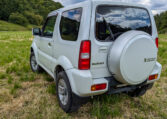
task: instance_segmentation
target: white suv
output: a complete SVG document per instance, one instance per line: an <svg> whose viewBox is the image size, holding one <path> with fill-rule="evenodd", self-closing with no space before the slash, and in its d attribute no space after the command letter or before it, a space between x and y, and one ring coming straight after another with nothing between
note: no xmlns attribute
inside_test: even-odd
<svg viewBox="0 0 167 119"><path fill-rule="evenodd" d="M152 87L153 83L159 79L160 77L162 66L157 62L158 42L158 36L154 18L150 10L144 6L118 2L113 2L106 0L90 0L73 5L51 12L48 17L42 29L34 28L33 31L34 39L31 48L31 54L30 61L31 67L34 72L39 72L42 68L51 75L55 79L57 95L60 106L66 112L76 111L78 108L83 97L88 97L96 95L105 94L126 93L132 96L142 96L146 91Z"/></svg>

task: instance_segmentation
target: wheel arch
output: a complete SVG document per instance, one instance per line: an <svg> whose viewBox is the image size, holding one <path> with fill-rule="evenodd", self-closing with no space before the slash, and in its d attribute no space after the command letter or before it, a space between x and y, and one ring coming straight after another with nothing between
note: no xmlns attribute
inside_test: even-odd
<svg viewBox="0 0 167 119"><path fill-rule="evenodd" d="M32 54L34 51L32 47L31 48L30 52L31 51Z"/></svg>
<svg viewBox="0 0 167 119"><path fill-rule="evenodd" d="M63 65L61 64L57 64L54 69L54 78L56 83L57 81L57 77L59 72L64 71L69 81L72 91L72 92L77 94L76 91L75 82L73 78L71 78L72 76L72 74L69 74L68 70L73 69L68 67L64 64Z"/></svg>
<svg viewBox="0 0 167 119"><path fill-rule="evenodd" d="M68 70L73 68L73 66L69 59L68 58L64 56L60 56L57 60L55 59L52 60L53 65L52 70L53 74L54 72L54 77L57 78L57 73L60 71L65 71L66 72Z"/></svg>
<svg viewBox="0 0 167 119"><path fill-rule="evenodd" d="M65 71L63 67L61 65L57 65L55 68L54 73L55 80L56 82L58 73L61 73L59 72Z"/></svg>
<svg viewBox="0 0 167 119"><path fill-rule="evenodd" d="M33 42L30 49L30 53L32 53L32 51L35 55L37 62L38 64L39 62L38 63L38 58L37 51L38 49L35 43L36 42Z"/></svg>

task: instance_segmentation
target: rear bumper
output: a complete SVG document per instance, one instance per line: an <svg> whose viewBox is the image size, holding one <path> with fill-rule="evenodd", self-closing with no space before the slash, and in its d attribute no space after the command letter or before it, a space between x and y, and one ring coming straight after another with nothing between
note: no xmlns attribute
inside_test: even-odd
<svg viewBox="0 0 167 119"><path fill-rule="evenodd" d="M158 74L158 78L152 81L148 81L147 79L147 84L153 83L158 80L159 80L161 75L162 65L158 62L156 62L156 64L154 68L154 69L150 75Z"/></svg>
<svg viewBox="0 0 167 119"><path fill-rule="evenodd" d="M70 81L71 86L73 93L81 97L85 97L90 96L103 94L107 92L110 92L110 94L118 93L127 91L132 90L142 85L145 85L153 83L158 80L159 80L162 68L161 64L160 64L157 62L154 68L154 69L150 75L158 74L158 78L154 80L151 81L147 80L143 83L139 85L132 86L128 86L124 84L122 84L116 81L113 77L103 78L93 79L90 71L89 70L85 70L71 69L66 71L67 74ZM98 84L102 84L104 83L108 84L107 85L106 89L98 91L91 91L91 86L94 85ZM114 89L112 88L110 87L114 87Z"/></svg>
<svg viewBox="0 0 167 119"><path fill-rule="evenodd" d="M70 83L73 93L74 93L79 96L81 97L85 97L89 96L98 95L102 94L108 91L108 82L105 78L101 78L96 80L92 78L91 73L91 72L87 70L83 70L83 71L75 69L70 69L72 70L67 70L66 72L70 81ZM106 83L107 85L106 89L105 90L95 91L91 91L91 86L97 84L103 84L101 83Z"/></svg>

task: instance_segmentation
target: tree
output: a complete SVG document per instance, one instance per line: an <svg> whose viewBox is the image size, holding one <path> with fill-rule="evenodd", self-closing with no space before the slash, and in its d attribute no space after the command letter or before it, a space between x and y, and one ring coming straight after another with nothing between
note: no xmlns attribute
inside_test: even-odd
<svg viewBox="0 0 167 119"><path fill-rule="evenodd" d="M155 19L157 27L159 33L167 33L167 11L165 12L164 12L159 15L155 15Z"/></svg>
<svg viewBox="0 0 167 119"><path fill-rule="evenodd" d="M10 17L12 13L18 13L22 15L28 19L28 21L32 24L39 25L44 21L42 20L46 19L48 13L52 11L62 7L63 6L59 3L57 3L52 0L0 0L0 9L1 7L0 14L0 20L2 20L9 21L9 17ZM26 17L29 16L34 19L32 20L30 20L30 19ZM25 12L28 12L28 14L25 14Z"/></svg>
<svg viewBox="0 0 167 119"><path fill-rule="evenodd" d="M25 18L26 17L30 24L39 25L37 26L41 25L41 24L43 21L43 17L37 14L37 15L32 12L26 11L24 13Z"/></svg>
<svg viewBox="0 0 167 119"><path fill-rule="evenodd" d="M21 25L26 26L28 25L28 21L22 14L16 13L12 13L9 18L9 22L10 22Z"/></svg>

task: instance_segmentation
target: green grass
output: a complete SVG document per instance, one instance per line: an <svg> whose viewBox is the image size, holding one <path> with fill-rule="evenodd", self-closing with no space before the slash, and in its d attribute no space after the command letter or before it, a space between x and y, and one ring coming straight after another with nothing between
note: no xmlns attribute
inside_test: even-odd
<svg viewBox="0 0 167 119"><path fill-rule="evenodd" d="M8 78L8 84L12 84L13 80L13 77L9 75Z"/></svg>
<svg viewBox="0 0 167 119"><path fill-rule="evenodd" d="M45 119L66 118L70 119L77 118L103 119L110 119L112 118L117 119L134 118L138 119L167 118L167 79L167 35L163 34L159 35L159 55L158 59L161 64L163 64L163 69L161 79L155 83L154 87L146 93L143 97L137 98L131 98L124 94L112 95L104 95L95 97L86 104L81 107L78 112L70 114L64 113L59 107L58 102L55 95L55 84L52 79L48 74L44 73L40 74L36 74L31 71L29 64L30 46L32 42L32 33L29 31L25 31L23 32L0 32L0 118L11 119Z"/></svg>
<svg viewBox="0 0 167 119"><path fill-rule="evenodd" d="M0 20L0 31L25 31L29 29L22 26L11 23L4 21Z"/></svg>
<svg viewBox="0 0 167 119"><path fill-rule="evenodd" d="M54 83L53 83L47 87L49 88L47 89L48 93L55 95L56 93L56 88Z"/></svg>
<svg viewBox="0 0 167 119"><path fill-rule="evenodd" d="M0 31L31 31L33 27L34 28L40 28L43 26L38 26L30 24L25 27L26 26L20 26L22 25L15 24L8 22L0 20Z"/></svg>
<svg viewBox="0 0 167 119"><path fill-rule="evenodd" d="M15 82L13 87L10 92L10 93L14 95L16 93L17 89L21 89L23 87L17 82Z"/></svg>
<svg viewBox="0 0 167 119"><path fill-rule="evenodd" d="M6 74L4 73L0 73L0 79L5 79L6 78Z"/></svg>

